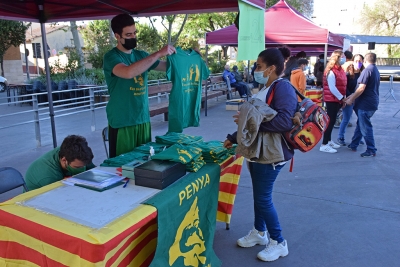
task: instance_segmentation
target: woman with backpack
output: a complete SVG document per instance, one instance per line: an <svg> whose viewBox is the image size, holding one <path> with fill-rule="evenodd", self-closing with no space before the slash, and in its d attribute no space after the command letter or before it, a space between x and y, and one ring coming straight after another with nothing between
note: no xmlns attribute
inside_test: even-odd
<svg viewBox="0 0 400 267"><path fill-rule="evenodd" d="M326 105L326 110L328 115L330 119L329 125L324 133L322 144L320 148L321 152L331 153L335 153L340 146L331 140L331 136L338 112L342 106L346 98L346 91L347 79L346 74L341 65L341 59L343 56L342 50L335 50L332 54L326 67L324 71L323 82L323 98Z"/></svg>
<svg viewBox="0 0 400 267"><path fill-rule="evenodd" d="M273 261L279 258L288 255L288 246L286 241L281 234L281 227L279 221L278 216L272 201L272 192L275 181L280 171L284 166L294 155L294 151L281 136L279 147L282 160L269 164L252 161L248 159L248 167L251 176L253 187L254 215L254 227L247 235L237 240L237 244L242 247L252 247L256 245L267 245L264 249L256 255L260 260L267 261ZM259 93L252 96L267 103L271 95L271 91L275 90L269 106L276 111L276 115L270 120L266 122L262 122L258 129L258 133L283 133L289 131L293 125L292 118L297 110L297 96L291 84L286 80L279 78L284 68L284 58L281 52L277 48L273 48L262 51L259 55L256 64L254 75L255 80L263 86ZM237 132L228 136L224 143L225 148L231 148L233 143L237 143ZM235 122L238 123L239 115L234 115ZM277 144L271 144L272 147Z"/></svg>

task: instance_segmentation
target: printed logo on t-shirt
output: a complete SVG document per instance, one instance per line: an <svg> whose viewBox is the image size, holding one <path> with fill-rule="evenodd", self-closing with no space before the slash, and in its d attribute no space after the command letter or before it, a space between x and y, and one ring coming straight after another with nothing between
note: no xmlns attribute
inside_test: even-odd
<svg viewBox="0 0 400 267"><path fill-rule="evenodd" d="M129 88L131 89L129 90L134 91L134 96L140 96L145 94L146 93L146 89L144 85L144 80L141 74L133 78L135 83L136 84L132 87Z"/></svg>
<svg viewBox="0 0 400 267"><path fill-rule="evenodd" d="M198 86L200 78L200 73L199 68L197 64L192 64L189 69L185 77L182 78L182 86L185 87L189 87ZM187 92L194 91L192 90L188 90Z"/></svg>

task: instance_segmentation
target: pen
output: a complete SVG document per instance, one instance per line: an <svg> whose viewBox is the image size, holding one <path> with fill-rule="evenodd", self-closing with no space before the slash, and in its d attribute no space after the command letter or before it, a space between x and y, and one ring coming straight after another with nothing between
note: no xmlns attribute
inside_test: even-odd
<svg viewBox="0 0 400 267"><path fill-rule="evenodd" d="M123 186L124 189L126 187L130 180L131 179L128 179Z"/></svg>

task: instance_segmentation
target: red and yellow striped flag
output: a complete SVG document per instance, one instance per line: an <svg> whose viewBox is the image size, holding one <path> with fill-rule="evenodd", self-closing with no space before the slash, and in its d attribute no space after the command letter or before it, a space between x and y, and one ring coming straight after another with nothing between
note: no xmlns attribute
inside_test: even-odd
<svg viewBox="0 0 400 267"><path fill-rule="evenodd" d="M221 164L221 170L219 194L218 200L217 221L228 223L230 223L231 216L235 199L241 171L244 158L242 157L236 158L232 157L227 160Z"/></svg>

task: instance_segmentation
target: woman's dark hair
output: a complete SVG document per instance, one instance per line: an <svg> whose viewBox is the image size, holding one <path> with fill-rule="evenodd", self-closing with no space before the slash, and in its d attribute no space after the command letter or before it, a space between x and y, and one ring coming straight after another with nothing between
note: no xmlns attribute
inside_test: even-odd
<svg viewBox="0 0 400 267"><path fill-rule="evenodd" d="M116 16L111 20L111 27L114 33L121 35L124 27L135 25L135 21L134 20L130 15L124 13Z"/></svg>
<svg viewBox="0 0 400 267"><path fill-rule="evenodd" d="M301 51L297 53L296 56L298 58L306 58L306 52L302 51Z"/></svg>
<svg viewBox="0 0 400 267"><path fill-rule="evenodd" d="M270 48L261 52L258 56L262 61L264 63L268 66L267 67L274 65L276 68L275 73L279 76L280 76L284 68L284 58L280 50L276 48Z"/></svg>
<svg viewBox="0 0 400 267"><path fill-rule="evenodd" d="M299 67L298 62L298 58L294 56L293 56L288 59L289 60L285 63L284 76L289 78L291 74L291 71L295 68Z"/></svg>
<svg viewBox="0 0 400 267"><path fill-rule="evenodd" d="M59 154L59 158L65 157L68 162L71 162L77 159L81 161L86 165L90 163L94 157L92 151L84 137L76 135L68 135L63 141L60 148Z"/></svg>
<svg viewBox="0 0 400 267"><path fill-rule="evenodd" d="M285 61L290 57L291 53L290 49L288 47L284 46L282 47L277 48L279 49L283 56Z"/></svg>

